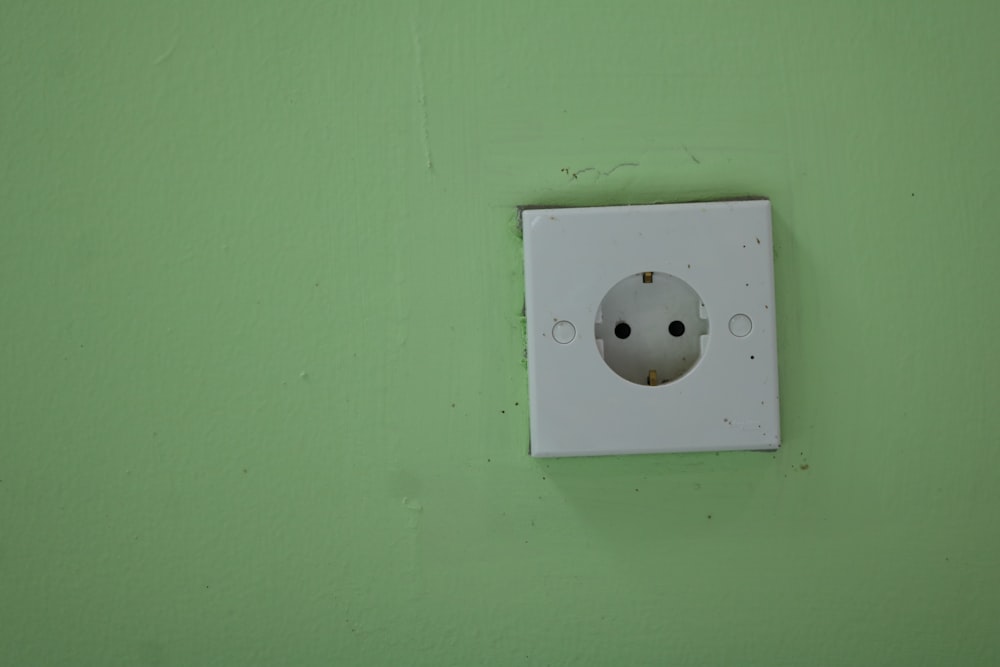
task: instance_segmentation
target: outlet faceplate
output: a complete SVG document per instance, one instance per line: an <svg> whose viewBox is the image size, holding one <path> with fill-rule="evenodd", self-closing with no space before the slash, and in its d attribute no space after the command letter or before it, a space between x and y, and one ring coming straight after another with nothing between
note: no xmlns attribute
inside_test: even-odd
<svg viewBox="0 0 1000 667"><path fill-rule="evenodd" d="M780 441L777 361L770 201L764 200L583 208L523 209L521 215L524 238L527 334L532 456L569 456L778 448Z"/></svg>

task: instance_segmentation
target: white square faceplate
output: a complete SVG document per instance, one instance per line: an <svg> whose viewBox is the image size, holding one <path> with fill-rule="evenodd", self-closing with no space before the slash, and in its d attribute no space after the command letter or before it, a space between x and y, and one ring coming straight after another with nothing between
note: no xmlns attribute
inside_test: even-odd
<svg viewBox="0 0 1000 667"><path fill-rule="evenodd" d="M770 202L765 199L700 203L522 210L532 455L543 457L693 451L776 449L780 443L771 217Z"/></svg>

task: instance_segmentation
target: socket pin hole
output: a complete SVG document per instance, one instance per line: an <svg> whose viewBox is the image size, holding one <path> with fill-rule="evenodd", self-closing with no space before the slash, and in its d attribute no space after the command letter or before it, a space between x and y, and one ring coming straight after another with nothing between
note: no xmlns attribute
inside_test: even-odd
<svg viewBox="0 0 1000 667"><path fill-rule="evenodd" d="M685 327L684 323L678 320L674 320L669 324L668 329L669 333L674 337L678 337L682 336L685 332Z"/></svg>
<svg viewBox="0 0 1000 667"><path fill-rule="evenodd" d="M627 339L631 333L631 329L630 325L625 322L619 322L614 329L615 336L620 339Z"/></svg>

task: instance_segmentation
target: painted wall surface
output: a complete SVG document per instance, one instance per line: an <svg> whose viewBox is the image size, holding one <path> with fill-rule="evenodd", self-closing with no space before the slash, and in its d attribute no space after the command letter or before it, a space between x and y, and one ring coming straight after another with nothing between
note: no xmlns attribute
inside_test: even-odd
<svg viewBox="0 0 1000 667"><path fill-rule="evenodd" d="M988 665L1000 662L1000 443L996 184L1000 175L997 2L534 1L476 2L6 2L0 18L0 665ZM516 235L515 205L632 203L745 194L768 195L774 201L784 447L778 452L539 461L528 458L520 241Z"/></svg>

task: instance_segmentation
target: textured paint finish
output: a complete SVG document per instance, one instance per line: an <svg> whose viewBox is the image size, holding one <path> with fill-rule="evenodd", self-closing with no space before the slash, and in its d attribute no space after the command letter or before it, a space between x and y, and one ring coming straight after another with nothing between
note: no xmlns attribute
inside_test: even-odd
<svg viewBox="0 0 1000 667"><path fill-rule="evenodd" d="M276 2L72 3L5 1L0 13L0 665L610 665L985 665L1000 662L998 549L1000 544L997 267L1000 233L991 197L1000 176L998 3L686 1L584 2ZM774 201L784 448L777 452L538 461L528 458L521 263L514 205L642 202L763 194Z"/></svg>

